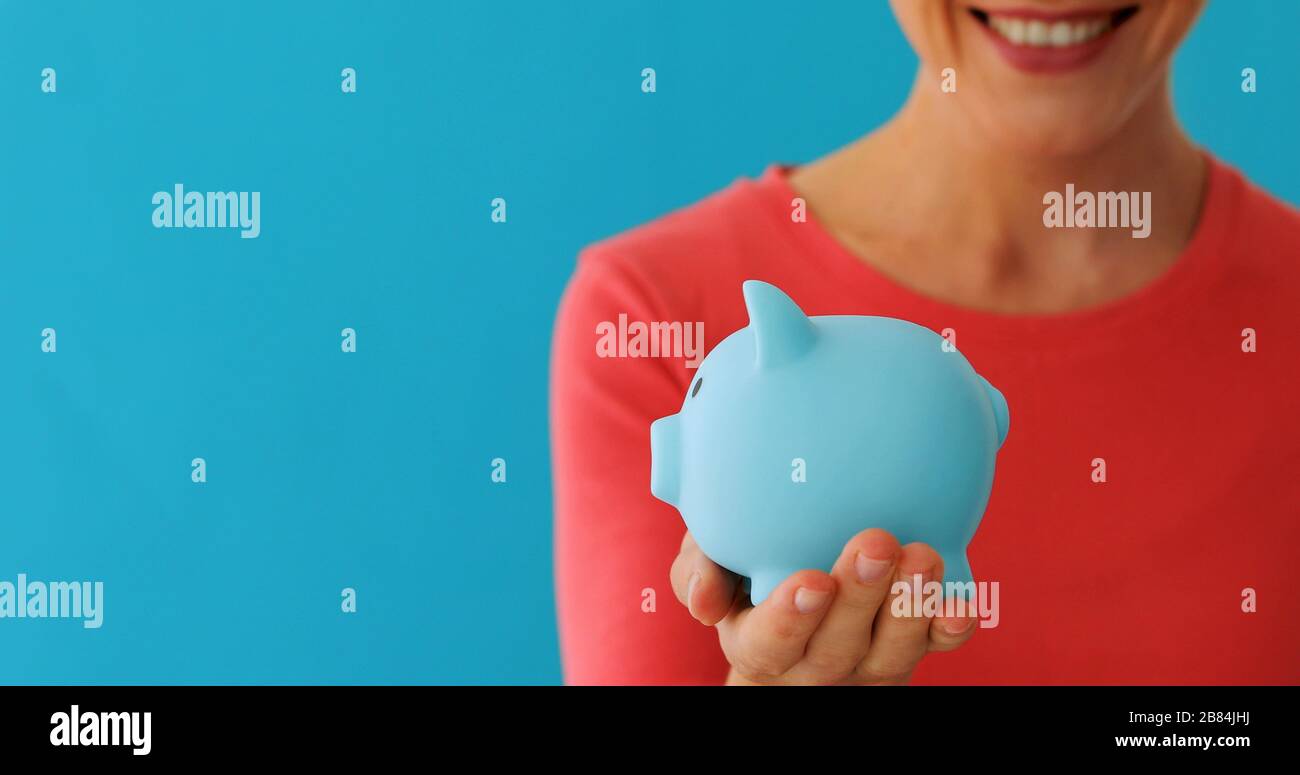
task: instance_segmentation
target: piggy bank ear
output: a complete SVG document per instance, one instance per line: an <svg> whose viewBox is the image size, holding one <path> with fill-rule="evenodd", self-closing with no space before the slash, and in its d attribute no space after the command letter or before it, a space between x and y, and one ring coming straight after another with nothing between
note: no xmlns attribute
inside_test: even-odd
<svg viewBox="0 0 1300 775"><path fill-rule="evenodd" d="M794 359L812 348L816 333L812 323L802 311L784 292L772 285L761 281L749 280L743 283L743 293L749 317L749 326L753 331L758 367L764 368L781 364Z"/></svg>
<svg viewBox="0 0 1300 775"><path fill-rule="evenodd" d="M1000 448L1005 441L1009 430L1009 409L1007 401L1001 392L981 376L980 378L991 401L998 432L998 444Z"/></svg>

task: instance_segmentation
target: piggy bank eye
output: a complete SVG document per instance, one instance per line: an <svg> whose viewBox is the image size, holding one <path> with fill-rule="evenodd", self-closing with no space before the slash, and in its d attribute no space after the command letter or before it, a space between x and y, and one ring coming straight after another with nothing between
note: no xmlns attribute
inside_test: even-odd
<svg viewBox="0 0 1300 775"><path fill-rule="evenodd" d="M702 378L698 378L695 383L690 395L693 398L698 394L701 388L703 382Z"/></svg>

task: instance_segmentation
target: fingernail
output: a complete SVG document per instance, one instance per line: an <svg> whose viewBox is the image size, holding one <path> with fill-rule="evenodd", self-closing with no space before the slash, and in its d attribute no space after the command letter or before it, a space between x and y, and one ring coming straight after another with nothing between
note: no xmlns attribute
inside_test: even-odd
<svg viewBox="0 0 1300 775"><path fill-rule="evenodd" d="M688 586L686 600L688 610L694 617L693 602L694 592L701 578L701 572L695 571L688 580Z"/></svg>
<svg viewBox="0 0 1300 775"><path fill-rule="evenodd" d="M804 587L799 587L794 596L795 605L800 613L805 614L815 612L823 606L828 596L828 592L814 590Z"/></svg>
<svg viewBox="0 0 1300 775"><path fill-rule="evenodd" d="M854 566L861 583L869 583L880 579L888 570L890 566L890 561L869 558L859 551L856 556Z"/></svg>
<svg viewBox="0 0 1300 775"><path fill-rule="evenodd" d="M973 619L966 617L952 617L944 619L942 625L944 630L951 635L959 635L965 633L970 628L973 623Z"/></svg>

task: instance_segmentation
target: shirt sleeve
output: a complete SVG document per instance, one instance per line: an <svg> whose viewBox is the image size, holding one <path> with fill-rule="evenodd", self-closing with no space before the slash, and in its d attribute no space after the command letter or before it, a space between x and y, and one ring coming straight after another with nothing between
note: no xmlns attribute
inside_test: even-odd
<svg viewBox="0 0 1300 775"><path fill-rule="evenodd" d="M668 572L686 530L676 509L650 495L650 425L652 421L679 409L690 376L681 359L612 357L597 355L598 325L606 322L617 328L620 314L630 321L681 320L655 302L653 290L628 265L591 248L584 253L561 302L553 339L550 408L555 518L555 572L561 651L566 682L574 684L642 684L721 683L728 670L714 631L693 620L672 593Z"/></svg>

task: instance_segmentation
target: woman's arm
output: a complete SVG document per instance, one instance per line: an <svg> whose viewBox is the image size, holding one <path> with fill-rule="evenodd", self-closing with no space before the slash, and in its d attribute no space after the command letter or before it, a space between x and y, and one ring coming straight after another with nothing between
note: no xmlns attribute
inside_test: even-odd
<svg viewBox="0 0 1300 775"><path fill-rule="evenodd" d="M684 527L676 510L651 496L649 426L654 419L679 409L689 374L681 359L598 357L596 325L626 319L645 322L681 319L683 312L660 308L636 276L615 257L590 250L585 253L561 303L553 341L551 387L551 426L555 497L555 568L562 656L566 682L582 684L721 683L728 673L714 630L695 621L674 599L668 572L680 548Z"/></svg>

